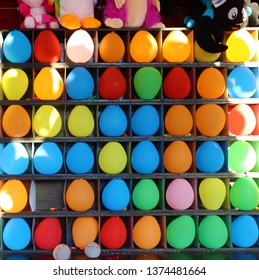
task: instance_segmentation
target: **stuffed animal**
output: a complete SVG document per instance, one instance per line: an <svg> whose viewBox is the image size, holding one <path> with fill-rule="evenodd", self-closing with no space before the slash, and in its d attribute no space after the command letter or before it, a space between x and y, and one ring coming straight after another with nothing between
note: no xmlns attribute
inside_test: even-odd
<svg viewBox="0 0 259 280"><path fill-rule="evenodd" d="M49 6L48 0L17 0L18 4L18 10L20 13L24 18L23 22L22 22L20 27L23 28L34 28L38 29L49 28L58 28L59 26L57 19L54 16L50 15L54 11L51 6L50 4Z"/></svg>
<svg viewBox="0 0 259 280"><path fill-rule="evenodd" d="M257 2L252 2L249 0L245 0L246 3L249 11L250 16L249 17L248 22L248 26L251 27L255 27L259 26L259 6Z"/></svg>
<svg viewBox="0 0 259 280"><path fill-rule="evenodd" d="M128 27L137 28L142 27L147 28L151 27L158 28L163 28L166 26L161 22L160 9L160 1L158 0L106 0L106 4L104 8L103 19L104 23L107 27L116 28Z"/></svg>

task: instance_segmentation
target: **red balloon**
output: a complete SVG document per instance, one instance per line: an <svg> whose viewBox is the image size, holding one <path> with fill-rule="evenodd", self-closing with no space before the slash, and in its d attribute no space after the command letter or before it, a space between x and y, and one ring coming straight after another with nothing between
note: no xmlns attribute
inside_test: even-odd
<svg viewBox="0 0 259 280"><path fill-rule="evenodd" d="M252 135L259 135L259 104L253 104L252 106L251 104L251 109L253 110L256 120L256 124L254 129L252 133Z"/></svg>

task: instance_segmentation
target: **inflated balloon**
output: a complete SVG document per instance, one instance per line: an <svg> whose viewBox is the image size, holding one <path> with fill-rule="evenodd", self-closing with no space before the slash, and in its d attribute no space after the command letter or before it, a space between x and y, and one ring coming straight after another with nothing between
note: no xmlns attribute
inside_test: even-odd
<svg viewBox="0 0 259 280"><path fill-rule="evenodd" d="M25 34L18 30L13 30L8 33L4 40L2 48L3 49L3 53L5 57L9 62L14 63L24 63L28 61L31 55L32 51L31 43Z"/></svg>
<svg viewBox="0 0 259 280"><path fill-rule="evenodd" d="M161 230L160 226L158 222L154 216L142 216L135 224L133 230L133 240L136 246L137 246L142 249L149 250L155 248L159 243L161 239Z"/></svg>
<svg viewBox="0 0 259 280"><path fill-rule="evenodd" d="M170 207L176 210L184 210L190 208L193 203L194 199L194 191L191 185L188 180L181 178L177 178L172 181L167 187L165 195L166 201Z"/></svg>
<svg viewBox="0 0 259 280"><path fill-rule="evenodd" d="M216 215L208 215L210 216L205 216L201 221L198 228L198 235L200 243L205 247L211 249L218 249L224 246L226 243L228 239L228 230L226 225L222 218Z"/></svg>
<svg viewBox="0 0 259 280"><path fill-rule="evenodd" d="M199 196L204 207L205 208L209 210L219 210L224 202L226 195L226 187L222 179L216 178L205 178L200 182L199 187Z"/></svg>
<svg viewBox="0 0 259 280"><path fill-rule="evenodd" d="M37 147L33 156L33 165L36 171L41 174L55 174L59 172L62 166L63 162L63 158L62 153L57 143L51 142L44 142Z"/></svg>
<svg viewBox="0 0 259 280"><path fill-rule="evenodd" d="M12 218L8 220L3 229L3 233L2 234L3 238L3 242L6 247L11 250L22 250L26 248L29 244L31 240L31 230L26 220L20 217L16 217L18 218Z"/></svg>
<svg viewBox="0 0 259 280"><path fill-rule="evenodd" d="M65 86L67 95L72 99L77 100L81 100L85 99L90 98L93 93L94 89L94 80L91 74L86 68L82 67L75 67L69 73L67 77Z"/></svg>
<svg viewBox="0 0 259 280"><path fill-rule="evenodd" d="M258 154L259 156L259 141L252 141L248 143L253 147L253 148L257 156ZM258 155L257 157L256 164L254 166L250 171L251 172L258 172L259 170L259 164Z"/></svg>
<svg viewBox="0 0 259 280"><path fill-rule="evenodd" d="M140 99L149 100L154 99L158 93L161 88L162 84L162 78L161 74L158 69L155 68L150 66L139 68L135 74L133 79L134 87L138 96Z"/></svg>
<svg viewBox="0 0 259 280"><path fill-rule="evenodd" d="M219 171L223 166L225 161L225 156L223 151L221 147L217 142L210 140L208 141L202 142L196 151L196 166L201 172L210 173L215 173Z"/></svg>
<svg viewBox="0 0 259 280"><path fill-rule="evenodd" d="M34 232L34 240L35 244L39 249L44 250L52 250L59 244L60 244L62 237L62 230L60 222L58 218L54 217L46 217L41 220L36 227L35 231Z"/></svg>
<svg viewBox="0 0 259 280"><path fill-rule="evenodd" d="M98 86L98 91L100 95L101 98L111 100L117 100L123 97L126 91L126 80L123 74L119 68L115 67L110 67L106 69L105 69L103 73L101 75L99 79Z"/></svg>
<svg viewBox="0 0 259 280"><path fill-rule="evenodd" d="M73 136L80 137L86 137L92 134L93 130L94 130L95 124L92 112L90 110L86 105L76 105L71 111L68 117L68 121L67 123L69 131Z"/></svg>
<svg viewBox="0 0 259 280"><path fill-rule="evenodd" d="M194 240L196 232L195 225L194 221L192 217L185 215L183 215L176 218L172 221L169 224L166 229L166 239L169 245L177 249L182 249L186 248L190 246Z"/></svg>
<svg viewBox="0 0 259 280"><path fill-rule="evenodd" d="M160 123L160 120L159 115L155 107L151 105L143 105L139 107L138 107L134 113L133 111L132 118L132 122L131 124L132 130L136 135L141 136L150 136L154 135L157 131L159 127Z"/></svg>
<svg viewBox="0 0 259 280"><path fill-rule="evenodd" d="M4 173L5 173L9 175L20 175L24 173L27 169L30 161L28 152L26 148L22 143L16 142L9 142L3 149L0 154L0 167Z"/></svg>
<svg viewBox="0 0 259 280"><path fill-rule="evenodd" d="M25 207L27 203L28 199L28 195L25 187L21 180L12 179L7 181L6 181L0 189L0 208L4 211L8 213L14 213L21 212Z"/></svg>
<svg viewBox="0 0 259 280"><path fill-rule="evenodd" d="M221 52L217 53L211 53L207 52L200 47L197 42L196 40L194 43L194 57L196 61L201 62L214 62L218 60L221 55Z"/></svg>
<svg viewBox="0 0 259 280"><path fill-rule="evenodd" d="M187 36L180 30L172 30L167 36L164 41L162 45L162 54L166 61L171 62L182 62L186 61L189 57L191 53L191 45L189 40Z"/></svg>
<svg viewBox="0 0 259 280"><path fill-rule="evenodd" d="M30 116L26 110L22 106L18 105L10 105L5 111L3 114L2 121L2 127L5 133L10 137L22 137L26 136L29 132L31 128L31 120Z"/></svg>
<svg viewBox="0 0 259 280"><path fill-rule="evenodd" d="M54 106L50 105L41 105L35 113L34 117L33 118L33 123L32 121L34 131L40 136L43 137L53 137L57 136L59 132L60 132L62 127L62 123L61 116L59 112Z"/></svg>
<svg viewBox="0 0 259 280"><path fill-rule="evenodd" d="M95 198L94 190L88 181L84 179L74 179L69 185L66 191L65 195L65 199L68 206L74 211L86 211L90 209L93 206Z"/></svg>
<svg viewBox="0 0 259 280"><path fill-rule="evenodd" d="M167 171L171 173L183 173L187 172L190 168L193 160L191 151L187 144L184 141L178 140L169 144L169 146L165 149L163 157L164 161L164 166Z"/></svg>
<svg viewBox="0 0 259 280"><path fill-rule="evenodd" d="M252 110L253 110L256 120L256 124L254 130L252 131L252 135L259 135L259 104L253 104L251 105L250 105Z"/></svg>
<svg viewBox="0 0 259 280"><path fill-rule="evenodd" d="M8 100L19 100L23 97L27 90L28 89L29 81L27 74L22 70L20 69L12 68L3 73L2 80L2 88L5 95Z"/></svg>
<svg viewBox="0 0 259 280"><path fill-rule="evenodd" d="M112 179L107 183L102 192L102 201L106 209L110 210L111 211L121 211L125 209L129 203L130 198L130 194L129 189L127 185L124 180L120 179Z"/></svg>
<svg viewBox="0 0 259 280"><path fill-rule="evenodd" d="M99 231L99 227L97 219L94 217L82 216L84 217L77 217L74 221L72 227L72 236L76 247L83 250L88 243L93 242L96 240Z"/></svg>
<svg viewBox="0 0 259 280"><path fill-rule="evenodd" d="M127 230L125 225L123 221L120 217L110 217L105 221L101 227L100 232L100 237L102 245L109 249L118 249L122 247L126 241L127 235Z"/></svg>
<svg viewBox="0 0 259 280"><path fill-rule="evenodd" d="M123 58L125 51L125 46L123 41L119 35L113 31L111 32L106 34L102 39L99 46L99 54L103 61L108 62L118 62Z"/></svg>
<svg viewBox="0 0 259 280"><path fill-rule="evenodd" d="M90 35L87 31L82 29L78 29L70 36L67 42L66 49L66 53L68 57L72 62L79 63L85 63L89 61L93 56L94 50L94 45L93 40Z"/></svg>
<svg viewBox="0 0 259 280"><path fill-rule="evenodd" d="M125 132L127 128L128 123L127 118L125 113L119 105L107 105L101 113L99 119L99 126L100 130L103 135L113 137L118 136L122 136Z"/></svg>
<svg viewBox="0 0 259 280"><path fill-rule="evenodd" d="M154 144L150 141L148 140L144 140L140 142L136 144L136 145L133 149L131 155L131 165L135 172L142 174L149 174L155 172L155 171L158 167L159 166L160 158L158 151Z"/></svg>
<svg viewBox="0 0 259 280"><path fill-rule="evenodd" d="M166 113L164 122L166 131L171 135L174 136L184 136L188 135L191 131L193 127L193 118L191 113L189 109L184 105L172 105Z"/></svg>
<svg viewBox="0 0 259 280"><path fill-rule="evenodd" d="M153 61L156 57L158 52L158 44L156 40L153 35L149 32L145 30L141 30L136 32L136 33L131 40L130 45L130 54L132 58L135 62L149 62Z"/></svg>
<svg viewBox="0 0 259 280"><path fill-rule="evenodd" d="M145 211L154 209L158 204L160 198L160 194L157 186L153 179L149 179L144 178L137 182L137 183L134 189L133 188L132 199L135 206L136 207L141 210L145 210Z"/></svg>
<svg viewBox="0 0 259 280"><path fill-rule="evenodd" d="M59 62L61 57L62 51L61 45L58 39L55 34L52 30L44 30L40 31L34 42L34 56L37 62L46 63L55 63Z"/></svg>
<svg viewBox="0 0 259 280"><path fill-rule="evenodd" d="M127 163L127 155L125 150L121 143L117 142L107 142L101 149L98 158L99 167L100 167L102 171L108 174L118 174L122 172L125 168Z"/></svg>

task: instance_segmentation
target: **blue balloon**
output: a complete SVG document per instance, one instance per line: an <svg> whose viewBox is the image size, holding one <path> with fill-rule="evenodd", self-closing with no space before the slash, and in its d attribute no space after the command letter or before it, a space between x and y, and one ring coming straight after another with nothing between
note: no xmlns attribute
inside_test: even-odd
<svg viewBox="0 0 259 280"><path fill-rule="evenodd" d="M93 167L94 163L94 155L92 150L88 144L82 142L78 142L72 145L68 151L66 157L66 163L67 167L70 171L71 172L77 174L81 174L89 172Z"/></svg>
<svg viewBox="0 0 259 280"><path fill-rule="evenodd" d="M93 94L94 88L94 80L92 76L89 71L85 68L81 67L76 67L68 74L65 86L66 88L67 94L71 99L78 100L87 99Z"/></svg>
<svg viewBox="0 0 259 280"><path fill-rule="evenodd" d="M14 63L23 63L27 62L31 55L32 51L32 49L31 44L29 40L22 32L17 30L14 30L9 32L4 40L2 50L3 48L3 53L5 57L9 62Z"/></svg>
<svg viewBox="0 0 259 280"><path fill-rule="evenodd" d="M27 169L30 161L28 152L25 147L22 143L14 142L9 142L3 149L0 153L0 169L5 173L9 175L19 175L24 173Z"/></svg>
<svg viewBox="0 0 259 280"><path fill-rule="evenodd" d="M133 113L132 120L132 130L136 135L141 136L151 136L155 134L159 127L160 122L159 115L157 111L154 106L148 105L142 105Z"/></svg>
<svg viewBox="0 0 259 280"><path fill-rule="evenodd" d="M225 159L224 153L222 149L218 143L214 141L205 141L197 148L196 155L196 167L202 172L209 173L213 173L217 172L223 167Z"/></svg>
<svg viewBox="0 0 259 280"><path fill-rule="evenodd" d="M62 166L63 162L63 158L62 153L59 147L56 143L52 142L44 142L37 148L34 154L33 159L33 163L35 170L41 174L47 174L45 175L55 174L59 172Z"/></svg>

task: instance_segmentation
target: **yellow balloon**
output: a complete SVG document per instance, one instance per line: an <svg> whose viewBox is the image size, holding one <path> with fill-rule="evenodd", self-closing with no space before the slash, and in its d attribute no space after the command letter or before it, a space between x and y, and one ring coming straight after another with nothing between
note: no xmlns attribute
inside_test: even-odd
<svg viewBox="0 0 259 280"><path fill-rule="evenodd" d="M27 75L24 71L20 69L13 68L8 70L3 74L2 79L2 88L5 95L8 100L20 100L26 92L28 88L29 82L28 76Z"/></svg>
<svg viewBox="0 0 259 280"><path fill-rule="evenodd" d="M195 40L194 47L194 56L196 61L201 62L214 62L218 60L221 54L222 53L211 53L207 52L200 47L196 41Z"/></svg>

